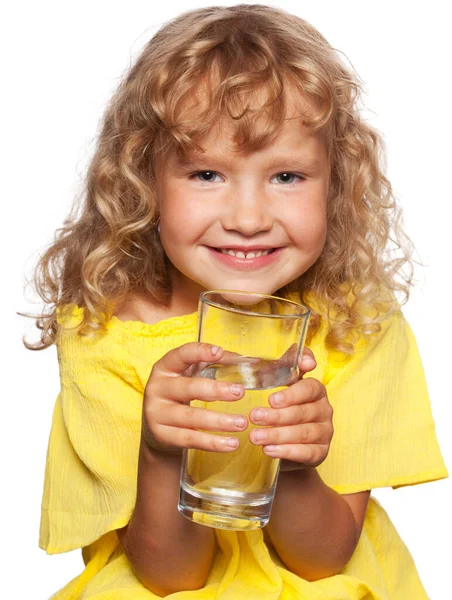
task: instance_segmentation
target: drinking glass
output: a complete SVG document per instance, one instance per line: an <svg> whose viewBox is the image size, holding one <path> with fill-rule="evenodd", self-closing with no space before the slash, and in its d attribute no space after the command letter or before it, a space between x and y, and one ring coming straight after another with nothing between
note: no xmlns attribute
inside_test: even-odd
<svg viewBox="0 0 452 600"><path fill-rule="evenodd" d="M221 359L214 363L199 365L192 375L224 381L239 383L244 386L245 394L241 400L229 402L223 401L209 402L193 401L190 405L226 413L249 415L253 407L268 405L268 396L298 380L298 357L302 351L310 314L308 308L296 302L278 297L243 291L217 290L204 292L200 295L198 317L198 341L220 346L224 351ZM261 446L254 445L249 439L250 432L257 426L250 423L245 431L232 434L240 439L238 449L229 453L212 452L195 449L184 449L182 464L178 510L192 521L216 528L235 530L253 530L265 526L269 521L279 470L280 460L264 455Z"/></svg>

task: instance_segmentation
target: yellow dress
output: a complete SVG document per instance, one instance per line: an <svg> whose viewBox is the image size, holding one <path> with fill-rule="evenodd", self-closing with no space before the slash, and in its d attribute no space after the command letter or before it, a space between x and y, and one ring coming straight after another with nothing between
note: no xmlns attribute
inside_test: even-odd
<svg viewBox="0 0 452 600"><path fill-rule="evenodd" d="M127 524L134 508L143 391L154 362L172 348L196 339L196 313L181 317L173 317L152 325L112 318L106 334L93 340L66 330L60 332L57 345L62 388L55 405L47 459L39 545L50 554L82 548L86 568L80 575L53 596L54 600L149 600L160 598L144 587L136 577L118 542L115 530ZM325 348L326 329L323 325L310 344L318 365L310 375L325 383L334 411L334 434L328 458L317 468L325 483L342 495L380 487L398 487L446 478L447 472L438 445L421 362L411 329L400 311L385 321L381 332L367 343L360 341L354 354L346 360ZM218 550L205 588L194 591L180 591L166 597L177 600L428 600L409 552L380 504L371 496L361 537L353 556L340 574L310 583L290 572L264 542L262 531L246 532L215 531ZM82 312L76 307L66 325L76 323Z"/></svg>

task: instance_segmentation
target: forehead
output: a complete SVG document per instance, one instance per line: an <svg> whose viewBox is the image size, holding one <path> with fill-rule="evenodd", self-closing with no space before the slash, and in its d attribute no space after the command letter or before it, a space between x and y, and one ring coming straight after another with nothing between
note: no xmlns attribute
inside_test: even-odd
<svg viewBox="0 0 452 600"><path fill-rule="evenodd" d="M236 137L236 123L231 119L223 119L219 122L204 136L197 140L196 146L171 153L175 160L182 162L215 155L226 155L239 157L256 153L269 156L276 155L290 157L294 155L317 156L324 153L325 145L322 136L303 125L299 118L293 118L285 121L275 134L268 139L266 143L256 148L244 148L238 145ZM265 123L255 123L256 128L254 135L265 134Z"/></svg>
<svg viewBox="0 0 452 600"><path fill-rule="evenodd" d="M312 107L306 98L287 93L285 101L280 107L279 113L270 107L265 106L266 98L261 91L250 98L247 109L238 119L228 114L220 114L214 115L209 126L205 125L209 119L204 120L205 127L193 132L190 143L177 148L177 154L182 157L201 153L221 144L229 152L248 153L284 144L293 148L300 145L307 146L316 146L319 141L323 141L323 131L316 132L305 123L312 111ZM184 112L184 119L188 119L192 123L198 122L203 111L203 102L189 104Z"/></svg>

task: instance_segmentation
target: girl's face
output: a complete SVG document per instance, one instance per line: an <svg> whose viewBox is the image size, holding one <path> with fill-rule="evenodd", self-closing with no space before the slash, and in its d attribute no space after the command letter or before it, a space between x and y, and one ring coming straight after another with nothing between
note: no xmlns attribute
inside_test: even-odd
<svg viewBox="0 0 452 600"><path fill-rule="evenodd" d="M200 291L207 289L231 289L252 291L271 294L297 278L310 268L322 252L326 234L326 205L329 177L329 168L326 150L320 137L303 128L299 120L286 121L281 132L271 145L261 150L245 154L233 150L231 132L225 128L206 137L201 144L206 152L193 154L184 160L173 154L163 165L159 182L161 242L172 265L173 301L191 302L195 310Z"/></svg>

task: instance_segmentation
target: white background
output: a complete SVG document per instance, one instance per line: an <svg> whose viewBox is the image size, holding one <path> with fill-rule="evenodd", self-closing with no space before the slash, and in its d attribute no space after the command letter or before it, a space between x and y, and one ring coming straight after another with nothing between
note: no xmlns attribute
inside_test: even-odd
<svg viewBox="0 0 452 600"><path fill-rule="evenodd" d="M36 353L25 350L20 342L27 325L15 312L32 308L24 296L23 284L37 254L49 241L69 209L89 157L102 109L124 70L157 27L183 10L210 4L175 2L80 0L76 3L46 1L9 3L0 16L2 75L1 193L3 210L1 252L3 278L1 304L7 338L4 344L1 443L2 470L7 481L2 494L2 547L8 551L3 566L16 592L9 591L8 598L44 599L82 570L80 551L49 558L37 545L44 464L52 410L59 386L55 348ZM452 464L450 425L450 341L452 337L450 301L451 174L450 61L452 54L449 20L446 16L448 2L328 1L281 1L272 3L307 19L325 35L331 44L345 53L366 84L369 121L384 132L388 148L388 173L404 211L406 228L425 267L417 269L418 285L404 311L415 332L423 359L439 439L448 467ZM377 490L374 495L382 502L411 551L427 591L433 600L450 599L451 482L444 481L396 490Z"/></svg>

